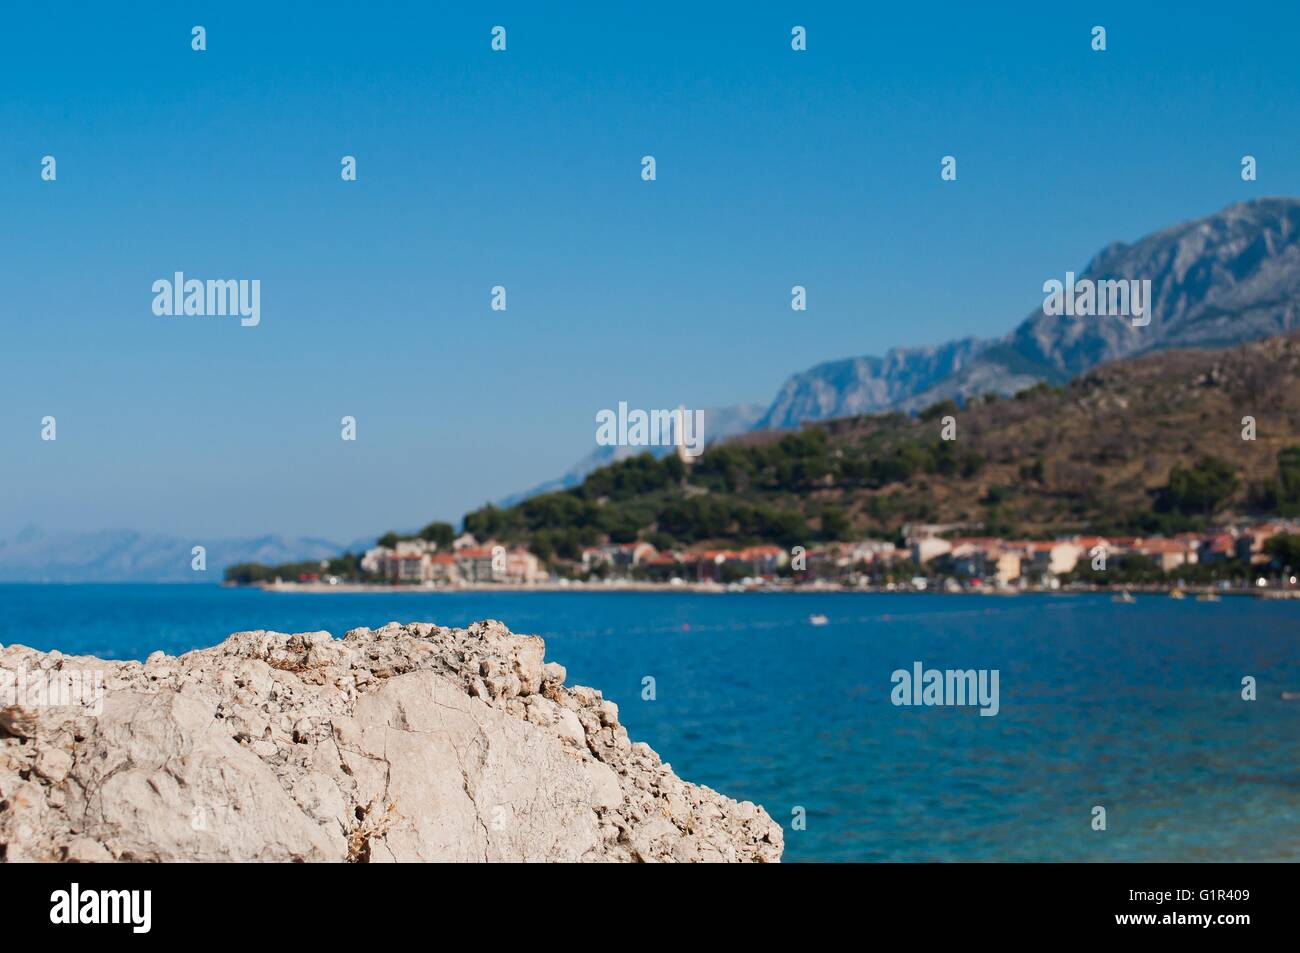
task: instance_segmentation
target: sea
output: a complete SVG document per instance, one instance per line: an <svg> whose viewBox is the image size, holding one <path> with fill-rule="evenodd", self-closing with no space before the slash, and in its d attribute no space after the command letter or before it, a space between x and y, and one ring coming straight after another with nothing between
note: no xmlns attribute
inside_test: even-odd
<svg viewBox="0 0 1300 953"><path fill-rule="evenodd" d="M119 659L143 659L156 649L175 654L216 644L231 632L254 629L343 633L357 627L418 621L457 626L489 617L545 640L547 658L567 667L569 684L593 685L617 703L632 740L647 741L685 779L761 805L785 828L786 861L1294 861L1300 859L1300 700L1285 700L1283 692L1300 693L1300 603L1229 596L1216 604L1141 594L1132 605L1094 594L969 595L822 593L378 592L307 594L189 585L11 585L0 585L0 643ZM920 669L997 671L998 713L983 716L978 705L899 705L896 672L913 672Z"/></svg>

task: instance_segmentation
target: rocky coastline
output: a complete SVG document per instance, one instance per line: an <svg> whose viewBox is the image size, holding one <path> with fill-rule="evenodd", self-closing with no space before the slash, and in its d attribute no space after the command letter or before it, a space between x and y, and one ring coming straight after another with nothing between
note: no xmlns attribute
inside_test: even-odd
<svg viewBox="0 0 1300 953"><path fill-rule="evenodd" d="M5 861L614 862L780 861L783 831L762 808L681 780L648 745L631 741L614 704L593 688L565 686L565 668L544 658L544 643L489 619L461 629L422 623L355 629L339 640L326 633L239 632L212 648L172 657L156 652L144 663L67 656L16 645L0 648L0 859ZM76 685L78 697L58 693L56 685Z"/></svg>

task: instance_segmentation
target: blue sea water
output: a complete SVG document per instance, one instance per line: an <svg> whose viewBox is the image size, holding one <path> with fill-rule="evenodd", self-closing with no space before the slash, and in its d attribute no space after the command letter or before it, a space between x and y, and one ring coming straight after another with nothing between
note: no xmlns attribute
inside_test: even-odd
<svg viewBox="0 0 1300 953"><path fill-rule="evenodd" d="M212 645L239 629L343 632L396 620L458 625L489 617L546 639L548 657L567 666L570 684L592 684L617 703L632 738L649 742L684 778L763 805L786 829L787 861L1053 861L1300 860L1300 701L1282 701L1281 691L1300 691L1300 604L1231 598L1211 604L1146 595L1126 606L1095 595L1001 597L861 594L419 593L291 594L177 585L4 585L0 587L0 643L139 660L157 648L172 654ZM919 661L927 667L1000 670L1000 713L982 718L975 708L897 707L890 702L891 673ZM1258 701L1242 701L1241 681L1247 674L1258 680ZM1095 805L1107 809L1107 830L1090 828ZM655 699L642 700L645 677L654 678ZM811 614L828 615L828 625L810 625ZM792 820L802 810L807 828L795 830Z"/></svg>

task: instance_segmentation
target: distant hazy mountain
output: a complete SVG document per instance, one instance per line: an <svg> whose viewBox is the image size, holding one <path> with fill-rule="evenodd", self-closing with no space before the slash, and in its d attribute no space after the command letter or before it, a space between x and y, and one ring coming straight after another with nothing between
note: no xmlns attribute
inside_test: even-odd
<svg viewBox="0 0 1300 953"><path fill-rule="evenodd" d="M672 446L656 447L603 446L598 445L560 477L541 483L526 491L517 493L498 501L499 507L508 507L538 494L566 489L580 484L587 475L600 467L647 451L659 458L673 450ZM754 429L764 412L763 405L750 403L703 410L704 441L708 443Z"/></svg>
<svg viewBox="0 0 1300 953"><path fill-rule="evenodd" d="M180 538L122 530L48 533L29 527L10 539L0 540L0 582L220 582L224 567L245 561L271 564L329 558L342 552L338 544L320 539L287 537L272 535L248 539ZM196 544L206 547L207 571L202 573L191 570L191 551Z"/></svg>
<svg viewBox="0 0 1300 953"><path fill-rule="evenodd" d="M1105 248L1077 275L1078 279L1151 279L1153 300L1150 325L1136 328L1124 318L1048 316L1039 308L1000 341L959 340L934 348L897 348L880 358L865 357L822 364L789 378L759 424L766 429L796 428L799 423L891 409L915 410L947 397L963 399L991 391L1009 395L1041 380L1061 382L1102 362L1174 347L1219 347L1283 333L1300 325L1300 199L1274 198L1233 205L1216 214L1154 233L1130 245L1117 242ZM1071 265L1064 262L1059 272L1042 278L1063 280Z"/></svg>
<svg viewBox="0 0 1300 953"><path fill-rule="evenodd" d="M824 363L789 379L758 423L758 429L793 429L802 421L861 415L894 407L922 392L935 387L970 367L993 342L968 338L931 348L893 348L882 357L867 356Z"/></svg>

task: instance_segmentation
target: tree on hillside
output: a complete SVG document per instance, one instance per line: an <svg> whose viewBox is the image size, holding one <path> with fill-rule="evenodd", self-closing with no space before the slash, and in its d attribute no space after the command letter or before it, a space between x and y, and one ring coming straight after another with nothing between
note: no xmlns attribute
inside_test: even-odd
<svg viewBox="0 0 1300 953"><path fill-rule="evenodd" d="M1281 449L1278 456L1278 474L1276 478L1266 481L1257 491L1254 501L1265 509L1274 511L1283 516L1300 516L1300 446L1292 446Z"/></svg>
<svg viewBox="0 0 1300 953"><path fill-rule="evenodd" d="M824 540L837 541L848 539L852 532L852 525L849 518L841 508L827 508L821 515L821 535Z"/></svg>
<svg viewBox="0 0 1300 953"><path fill-rule="evenodd" d="M424 527L419 534L420 538L433 543L441 549L449 548L455 537L454 529L450 523L434 521Z"/></svg>
<svg viewBox="0 0 1300 953"><path fill-rule="evenodd" d="M1157 501L1157 509L1163 512L1172 512L1210 516L1228 502L1237 489L1238 481L1235 471L1227 462L1211 456L1204 456L1191 467L1176 465L1170 472L1168 485L1160 491Z"/></svg>
<svg viewBox="0 0 1300 953"><path fill-rule="evenodd" d="M501 534L505 527L505 520L502 511L491 503L478 510L466 515L464 521L464 530L480 540L485 540L497 537Z"/></svg>
<svg viewBox="0 0 1300 953"><path fill-rule="evenodd" d="M1300 535L1282 533L1274 535L1266 540L1263 547L1265 552L1272 557L1284 568L1300 568Z"/></svg>
<svg viewBox="0 0 1300 953"><path fill-rule="evenodd" d="M953 399L944 399L928 406L918 413L918 417L921 421L928 422L946 416L954 416L961 410Z"/></svg>

